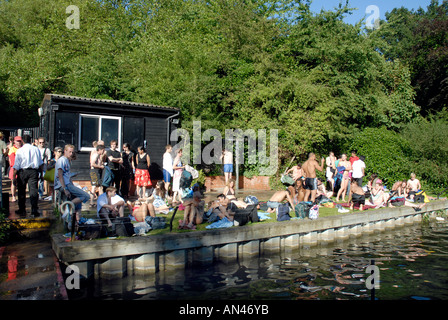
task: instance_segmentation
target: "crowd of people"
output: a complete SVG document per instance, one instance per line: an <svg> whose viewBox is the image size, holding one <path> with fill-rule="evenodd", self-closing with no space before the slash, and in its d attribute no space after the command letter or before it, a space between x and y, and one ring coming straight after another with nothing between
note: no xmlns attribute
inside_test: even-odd
<svg viewBox="0 0 448 320"><path fill-rule="evenodd" d="M414 199L415 195L422 193L422 187L420 182L416 177L415 173L411 173L409 179L395 182L389 189L383 183L376 173L366 178L366 168L365 157L357 155L354 149L349 159L345 153L337 159L333 152L318 162L314 153L310 153L308 159L302 164L297 164L284 173L290 175L293 181L292 185L287 188L274 194L271 200L276 207L279 200L287 200L293 209L295 204L304 201L314 203L334 197L334 202L338 203L342 202L352 210L357 207L362 211L366 206L378 208L385 206L393 206L396 199L400 199L400 204L413 207L417 210L421 209L428 201L428 197L424 194L425 200L417 203ZM317 178L316 171L325 172L325 180Z"/></svg>
<svg viewBox="0 0 448 320"><path fill-rule="evenodd" d="M179 223L180 228L194 229L197 224L202 222L207 207L204 202L204 197L196 184L189 192L181 184L181 176L188 166L182 162L182 148L174 151L171 145L167 145L163 157L163 178L153 186L150 175L151 158L143 146L139 146L135 154L128 143L124 143L120 152L116 140L110 141L110 146L106 147L104 141L93 141L89 159L91 188L86 190L74 185L72 179L71 164L76 158L75 148L72 144L50 150L46 147L44 138L35 139L33 144L29 135L10 137L9 144L3 143L3 134L0 132L0 147L3 161L5 170L2 174L12 180L11 191L11 202L18 201L17 215L26 215L25 203L27 186L29 191L32 215L39 216L38 199L52 200L54 190L58 190L74 203L77 221L79 222L82 204L90 201L90 207L96 207L98 217L106 221L108 226L112 226L112 218L123 217L126 206L136 222L143 222L147 216L155 217L159 213L167 213L179 204L184 211L184 217ZM317 161L315 153L310 153L308 159L302 164L296 164L284 173L294 181L287 188L275 192L266 204L268 213L275 211L282 202L288 203L293 211L299 202L319 203L324 199L334 198L336 203L342 202L352 210L356 208L391 206L394 199L404 199L401 204L420 209L427 202L415 203L413 198L421 192L421 184L413 172L408 180L396 181L389 189L385 188L381 179L373 173L367 180L365 158L352 151L350 158L344 153L337 159L333 152ZM231 204L234 208L246 209L248 202L236 197L235 182L232 178L233 168L233 156L231 151L224 149L221 156L226 186L216 200L208 204L208 212L215 212L218 218L232 220L232 211L228 209ZM317 171L325 172L325 180L317 177Z"/></svg>

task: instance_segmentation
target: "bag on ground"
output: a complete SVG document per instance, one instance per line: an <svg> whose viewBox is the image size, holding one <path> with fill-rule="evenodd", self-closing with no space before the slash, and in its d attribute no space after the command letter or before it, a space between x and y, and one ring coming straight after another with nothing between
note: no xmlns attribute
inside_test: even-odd
<svg viewBox="0 0 448 320"><path fill-rule="evenodd" d="M290 208L289 209L289 204L285 203L284 204L280 204L277 209L277 221L283 221L290 220L291 218L289 214Z"/></svg>
<svg viewBox="0 0 448 320"><path fill-rule="evenodd" d="M250 195L248 195L244 200L245 203L249 204L253 204L257 205L259 201L258 201L257 197Z"/></svg>
<svg viewBox="0 0 448 320"><path fill-rule="evenodd" d="M245 208L237 208L235 211L234 220L238 222L240 227L250 222L259 222L257 206L256 204L252 204L250 205L249 205Z"/></svg>
<svg viewBox="0 0 448 320"><path fill-rule="evenodd" d="M304 219L307 217L309 217L309 213L312 206L312 202L306 201L302 201L295 206L295 211L296 217L301 218L299 219Z"/></svg>
<svg viewBox="0 0 448 320"><path fill-rule="evenodd" d="M134 228L132 222L131 222L129 217L118 217L114 219L113 224L113 228L117 236L128 237L132 236L134 233Z"/></svg>
<svg viewBox="0 0 448 320"><path fill-rule="evenodd" d="M166 218L164 217L158 217L146 216L145 218L145 222L153 229L161 229L165 228L166 222Z"/></svg>
<svg viewBox="0 0 448 320"><path fill-rule="evenodd" d="M312 206L309 211L309 219L314 220L318 218L319 216L319 206L320 205L316 204Z"/></svg>

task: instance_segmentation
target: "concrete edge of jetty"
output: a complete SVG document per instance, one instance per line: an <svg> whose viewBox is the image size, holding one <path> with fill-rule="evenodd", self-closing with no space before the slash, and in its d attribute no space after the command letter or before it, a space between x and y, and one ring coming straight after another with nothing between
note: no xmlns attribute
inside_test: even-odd
<svg viewBox="0 0 448 320"><path fill-rule="evenodd" d="M258 223L242 226L184 233L174 233L114 239L105 239L85 241L66 242L66 238L61 234L51 235L52 247L58 259L66 265L74 265L79 268L79 274L86 279L102 279L119 278L129 275L155 274L161 270L167 271L198 264L211 264L216 261L232 262L245 257L254 257L278 252L286 248L291 249L308 247L378 232L420 222L424 214L434 217L439 210L448 210L448 200L437 200L426 204L421 211L416 211L411 207L386 208L320 218L313 220L292 220L280 222Z"/></svg>

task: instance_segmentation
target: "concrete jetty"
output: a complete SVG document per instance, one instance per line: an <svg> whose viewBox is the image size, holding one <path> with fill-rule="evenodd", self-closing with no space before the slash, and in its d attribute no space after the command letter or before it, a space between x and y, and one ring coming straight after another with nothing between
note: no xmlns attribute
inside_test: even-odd
<svg viewBox="0 0 448 320"><path fill-rule="evenodd" d="M442 210L446 212L448 205L448 200L430 201L421 211L416 211L411 207L386 208L320 218L313 220L293 220L280 222L258 223L222 229L214 229L184 233L172 233L114 239L103 239L87 241L66 242L63 234L54 234L51 238L53 249L58 259L64 264L78 266L81 277L90 278L114 278L137 274L153 274L163 270L174 270L197 264L210 264L216 261L231 262L244 257L251 257L278 252L285 249L299 249L371 233L376 233L406 225L420 222L424 214L435 216L437 211Z"/></svg>

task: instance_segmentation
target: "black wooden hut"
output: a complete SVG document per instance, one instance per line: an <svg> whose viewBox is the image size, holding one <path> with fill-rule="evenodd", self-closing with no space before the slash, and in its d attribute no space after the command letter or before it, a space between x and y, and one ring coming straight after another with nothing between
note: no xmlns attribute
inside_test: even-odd
<svg viewBox="0 0 448 320"><path fill-rule="evenodd" d="M132 150L136 151L138 146L144 146L151 158L150 176L152 180L159 180L163 179L162 170L162 159L166 144L168 144L171 132L177 128L180 113L179 108L158 106L149 104L123 101L96 99L54 94L46 94L39 110L40 122L39 128L40 136L44 137L48 143L48 147L52 149L57 146L63 147L67 144L73 144L77 153L77 160L73 161L71 171L77 173L76 180L81 181L90 180L89 171L89 161L90 151L94 149L91 142L101 140L105 142L106 148L110 146L110 140L117 140L121 152L123 143L129 143Z"/></svg>

